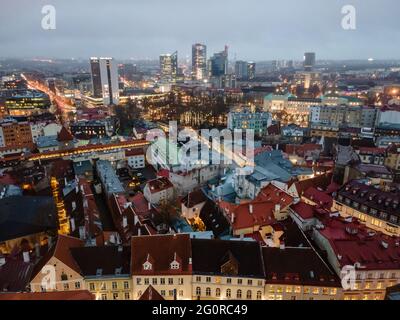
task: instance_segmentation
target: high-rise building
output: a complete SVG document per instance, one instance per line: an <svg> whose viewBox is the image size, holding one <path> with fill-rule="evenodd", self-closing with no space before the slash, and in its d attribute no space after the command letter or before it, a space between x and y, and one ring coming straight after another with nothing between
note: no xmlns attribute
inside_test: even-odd
<svg viewBox="0 0 400 320"><path fill-rule="evenodd" d="M240 61L236 61L235 66L235 74L238 80L239 79L248 79L248 65L247 61L243 61L239 60Z"/></svg>
<svg viewBox="0 0 400 320"><path fill-rule="evenodd" d="M103 102L105 105L118 104L119 102L118 70L115 61L111 58L98 58L94 57L90 59L93 89L93 96L96 98L103 98Z"/></svg>
<svg viewBox="0 0 400 320"><path fill-rule="evenodd" d="M202 80L206 78L207 76L207 49L206 45L198 43L192 46L192 71L193 79L198 80Z"/></svg>
<svg viewBox="0 0 400 320"><path fill-rule="evenodd" d="M251 80L255 78L256 70L256 63L251 61L252 62L248 62L247 67L247 69L248 79Z"/></svg>
<svg viewBox="0 0 400 320"><path fill-rule="evenodd" d="M210 74L211 77L219 77L227 74L228 68L228 48L226 45L224 51L216 53L211 57L209 62Z"/></svg>
<svg viewBox="0 0 400 320"><path fill-rule="evenodd" d="M235 63L235 74L237 79L246 80L250 80L255 78L255 69L256 65L254 62L240 61L240 60Z"/></svg>
<svg viewBox="0 0 400 320"><path fill-rule="evenodd" d="M304 55L304 67L305 71L312 71L315 65L316 61L316 54L313 52L306 52Z"/></svg>
<svg viewBox="0 0 400 320"><path fill-rule="evenodd" d="M176 80L176 77L178 73L178 53L176 50L174 53L170 54L164 54L160 55L160 67L161 79L163 80L172 81Z"/></svg>

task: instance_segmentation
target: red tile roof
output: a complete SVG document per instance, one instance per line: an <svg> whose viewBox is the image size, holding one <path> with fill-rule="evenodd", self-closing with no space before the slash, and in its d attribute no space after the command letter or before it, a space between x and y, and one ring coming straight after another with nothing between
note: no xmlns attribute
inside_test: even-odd
<svg viewBox="0 0 400 320"><path fill-rule="evenodd" d="M398 270L400 267L400 238L390 237L373 231L367 228L357 220L353 218L353 222L347 222L342 218L331 218L323 220L324 229L317 231L328 240L338 259L341 266L350 265L354 265L359 262L364 270Z"/></svg>
<svg viewBox="0 0 400 320"><path fill-rule="evenodd" d="M133 149L125 150L125 156L128 157L138 156L143 155L145 154L143 149L141 148L137 148L139 149Z"/></svg>
<svg viewBox="0 0 400 320"><path fill-rule="evenodd" d="M253 227L257 225L262 226L271 225L277 222L274 216L274 212L276 208L276 205L280 205L281 210L285 209L293 203L293 197L272 184L270 184L262 189L256 198L252 201L236 205L222 201L219 204L220 208L224 210L225 214L229 217L233 230L238 230ZM232 215L233 217L233 224L232 221Z"/></svg>
<svg viewBox="0 0 400 320"><path fill-rule="evenodd" d="M333 203L333 198L324 192L319 190L314 187L310 187L304 192L303 196L308 199L315 203L318 206L329 209L332 207Z"/></svg>
<svg viewBox="0 0 400 320"><path fill-rule="evenodd" d="M32 278L34 278L42 269L45 264L49 261L51 257L55 257L76 272L80 274L80 270L77 264L71 255L70 248L79 247L84 247L84 241L80 239L72 237L65 235L59 235L56 243L50 250L39 262L35 267Z"/></svg>
<svg viewBox="0 0 400 320"><path fill-rule="evenodd" d="M74 138L72 134L64 127L62 127L62 128L58 134L57 136L57 140L61 142L63 142L72 141Z"/></svg>
<svg viewBox="0 0 400 320"><path fill-rule="evenodd" d="M331 170L322 175L318 175L313 178L299 181L296 181L294 184L299 196L303 195L306 190L312 187L317 186L323 189L327 188L330 183L331 183L333 174Z"/></svg>
<svg viewBox="0 0 400 320"><path fill-rule="evenodd" d="M177 234L173 235L157 235L149 236L133 237L131 241L131 248L132 252L131 259L131 273L137 275L175 275L173 274L190 275L192 272L192 267L191 260L192 256L190 240L190 236L187 234ZM171 270L170 265L175 259L180 262L180 266L179 270ZM144 270L143 265L149 258L149 256L153 266L151 270Z"/></svg>
<svg viewBox="0 0 400 320"><path fill-rule="evenodd" d="M157 177L162 177L169 178L170 175L170 171L166 169L162 169L157 172Z"/></svg>
<svg viewBox="0 0 400 320"><path fill-rule="evenodd" d="M295 154L301 157L303 157L311 153L311 152L322 151L322 146L319 144L302 144L300 145L286 145L285 150L286 153L289 154Z"/></svg>
<svg viewBox="0 0 400 320"><path fill-rule="evenodd" d="M301 201L291 206L291 209L304 220L311 219L314 217L314 211L315 207L306 203Z"/></svg>
<svg viewBox="0 0 400 320"><path fill-rule="evenodd" d="M160 177L160 178L155 179L148 182L148 186L151 193L156 193L161 191L166 190L170 188L173 188L173 185L168 178L164 177Z"/></svg>

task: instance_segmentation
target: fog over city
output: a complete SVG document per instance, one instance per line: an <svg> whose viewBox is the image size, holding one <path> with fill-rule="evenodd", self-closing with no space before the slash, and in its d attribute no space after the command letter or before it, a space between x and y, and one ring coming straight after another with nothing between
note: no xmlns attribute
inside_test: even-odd
<svg viewBox="0 0 400 320"><path fill-rule="evenodd" d="M327 1L313 0L300 1L296 0L273 1L269 0L218 0L189 1L177 0L166 1L158 0L118 0L114 1L94 0L81 1L43 0L2 0L0 14L0 57L21 57L86 58L94 55L112 56L119 59L156 59L160 53L178 50L180 59L190 55L191 44L195 42L207 43L209 53L221 50L226 43L230 49L230 56L239 59L265 60L280 59L299 59L305 51L318 52L318 59L390 59L397 58L400 51L400 23L398 17L400 5L398 0L331 0ZM56 30L43 30L41 23L43 18L42 9L46 5L53 5L56 10ZM346 5L353 5L356 10L356 30L344 30L341 23L343 18L342 9Z"/></svg>

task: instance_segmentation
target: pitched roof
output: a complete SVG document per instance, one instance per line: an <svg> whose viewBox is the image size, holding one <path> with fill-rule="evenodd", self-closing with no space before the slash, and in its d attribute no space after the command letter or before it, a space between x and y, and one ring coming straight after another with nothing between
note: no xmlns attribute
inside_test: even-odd
<svg viewBox="0 0 400 320"><path fill-rule="evenodd" d="M140 300L156 301L160 301L164 300L164 299L155 288L151 285L148 286L148 287L143 293L139 299Z"/></svg>
<svg viewBox="0 0 400 320"><path fill-rule="evenodd" d="M285 249L264 247L262 251L267 283L292 284L337 287L341 287L340 282L338 277L320 257L313 248L308 247L304 248L290 248L286 247Z"/></svg>
<svg viewBox="0 0 400 320"><path fill-rule="evenodd" d="M303 196L308 199L315 203L319 206L330 209L332 207L333 203L333 198L329 195L324 192L319 190L314 187L310 187L304 192Z"/></svg>
<svg viewBox="0 0 400 320"><path fill-rule="evenodd" d="M212 239L191 239L193 259L193 272L196 274L223 274L222 266L231 256L237 264L237 276L247 277L264 278L264 271L259 243L251 241L228 241Z"/></svg>
<svg viewBox="0 0 400 320"><path fill-rule="evenodd" d="M355 265L359 262L363 270L396 270L400 268L400 238L391 237L375 232L361 224L358 220L354 219L350 222L346 221L342 218L330 218L323 221L324 228L317 231L329 241L330 245L335 253L341 266L350 265Z"/></svg>
<svg viewBox="0 0 400 320"><path fill-rule="evenodd" d="M131 258L131 272L136 275L145 274L191 274L191 266L190 261L192 257L192 253L190 243L190 238L188 234L175 234L173 235L156 235L150 236L132 237L131 242L131 247L132 251ZM180 270L171 270L170 265L176 255L181 259ZM148 271L143 270L143 265L147 260L147 256L151 256L154 261L152 270Z"/></svg>
<svg viewBox="0 0 400 320"><path fill-rule="evenodd" d="M173 185L168 178L164 177L160 177L160 178L155 179L148 182L147 185L151 193L155 193L171 188L173 188Z"/></svg>
<svg viewBox="0 0 400 320"><path fill-rule="evenodd" d="M0 266L0 292L4 291L13 292L25 291L29 283L31 274L33 270L33 264L24 262L20 254L16 256L10 256L6 257L6 263L2 266ZM1 295L0 298L1 301Z"/></svg>
<svg viewBox="0 0 400 320"><path fill-rule="evenodd" d="M63 142L72 141L74 138L70 131L69 131L63 126L60 131L57 135L57 140L61 142Z"/></svg>
<svg viewBox="0 0 400 320"><path fill-rule="evenodd" d="M0 199L0 241L5 241L42 232L52 230L57 230L56 211L55 205L52 197L28 196L13 196Z"/></svg>
<svg viewBox="0 0 400 320"><path fill-rule="evenodd" d="M85 245L83 240L65 235L58 235L57 242L53 246L43 257L35 267L32 276L33 279L42 269L51 258L54 257L61 261L77 273L81 272L78 265L72 256L70 249L76 247L82 247Z"/></svg>
<svg viewBox="0 0 400 320"><path fill-rule="evenodd" d="M394 189L390 191L383 191L373 186L368 185L354 180L345 185L338 191L338 195L340 195L351 200L364 205L368 208L372 208L390 215L395 215L400 218L400 193L399 189ZM400 224L400 220L399 219L398 224Z"/></svg>
<svg viewBox="0 0 400 320"><path fill-rule="evenodd" d="M224 210L226 215L229 217L233 229L235 230L247 228L257 225L264 226L276 223L276 220L274 216L274 212L276 208L276 205L280 205L281 210L292 204L294 198L285 192L272 184L267 185L269 186L264 187L253 201L236 205L223 201L219 202L220 208Z"/></svg>
<svg viewBox="0 0 400 320"><path fill-rule="evenodd" d="M293 204L291 207L292 210L304 220L313 218L314 216L314 206L308 204L302 201L301 201L296 204Z"/></svg>
<svg viewBox="0 0 400 320"><path fill-rule="evenodd" d="M298 181L294 183L296 189L300 197L308 188L312 187L317 186L320 188L325 190L331 182L332 181L333 173L334 172L330 171L322 175L318 175L313 178L304 180Z"/></svg>
<svg viewBox="0 0 400 320"><path fill-rule="evenodd" d="M207 198L203 192L202 190L195 190L197 191L189 192L187 196L184 197L181 201L185 206L187 208L192 208L197 205L206 201L208 199Z"/></svg>
<svg viewBox="0 0 400 320"><path fill-rule="evenodd" d="M100 246L96 247L79 247L70 249L73 258L81 271L81 274L85 276L96 276L98 271L101 270L101 275L116 275L120 274L125 275L130 273L130 268L131 248L126 246Z"/></svg>

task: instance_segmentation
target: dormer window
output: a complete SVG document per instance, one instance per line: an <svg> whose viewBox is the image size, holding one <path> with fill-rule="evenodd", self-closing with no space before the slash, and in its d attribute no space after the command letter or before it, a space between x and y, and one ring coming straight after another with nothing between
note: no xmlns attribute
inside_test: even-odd
<svg viewBox="0 0 400 320"><path fill-rule="evenodd" d="M180 268L180 259L177 255L175 251L174 256L174 258L172 262L170 264L170 269L173 270L179 270Z"/></svg>
<svg viewBox="0 0 400 320"><path fill-rule="evenodd" d="M151 254L148 254L146 260L143 264L143 270L145 271L149 271L153 270L153 263L154 261L150 255Z"/></svg>
<svg viewBox="0 0 400 320"><path fill-rule="evenodd" d="M152 270L152 264L148 261L146 261L143 265L143 270L147 271Z"/></svg>
<svg viewBox="0 0 400 320"><path fill-rule="evenodd" d="M179 270L180 266L180 265L177 261L173 261L172 263L171 261L170 268L172 270Z"/></svg>

